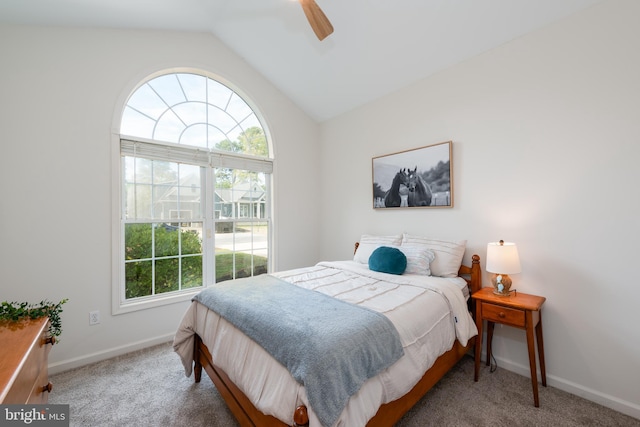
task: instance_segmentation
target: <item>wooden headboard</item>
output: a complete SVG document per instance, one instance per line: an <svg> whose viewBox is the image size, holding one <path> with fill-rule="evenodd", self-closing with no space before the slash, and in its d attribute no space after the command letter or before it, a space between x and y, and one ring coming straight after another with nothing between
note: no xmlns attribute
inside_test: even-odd
<svg viewBox="0 0 640 427"><path fill-rule="evenodd" d="M458 274L466 280L470 290L470 295L482 288L482 272L480 266L480 259L479 255L475 254L472 257L472 261L471 266L461 265ZM354 253L356 252L359 246L359 242L355 242Z"/></svg>

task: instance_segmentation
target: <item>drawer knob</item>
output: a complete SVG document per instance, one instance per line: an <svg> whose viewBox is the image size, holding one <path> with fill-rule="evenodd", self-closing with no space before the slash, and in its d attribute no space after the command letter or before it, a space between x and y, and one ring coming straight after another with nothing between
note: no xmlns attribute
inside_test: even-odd
<svg viewBox="0 0 640 427"><path fill-rule="evenodd" d="M49 344L54 345L56 343L56 339L55 336L53 336L45 338L45 344Z"/></svg>
<svg viewBox="0 0 640 427"><path fill-rule="evenodd" d="M505 314L504 312L500 312L499 315L500 318L505 318Z"/></svg>
<svg viewBox="0 0 640 427"><path fill-rule="evenodd" d="M49 382L44 386L43 387L42 392L51 392L53 388L53 386L51 382Z"/></svg>

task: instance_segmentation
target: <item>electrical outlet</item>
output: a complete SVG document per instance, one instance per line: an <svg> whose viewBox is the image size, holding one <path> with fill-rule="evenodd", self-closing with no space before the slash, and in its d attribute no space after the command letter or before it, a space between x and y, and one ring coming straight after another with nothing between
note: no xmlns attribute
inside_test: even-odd
<svg viewBox="0 0 640 427"><path fill-rule="evenodd" d="M89 312L89 324L91 325L95 325L100 323L100 312L98 311L93 311Z"/></svg>

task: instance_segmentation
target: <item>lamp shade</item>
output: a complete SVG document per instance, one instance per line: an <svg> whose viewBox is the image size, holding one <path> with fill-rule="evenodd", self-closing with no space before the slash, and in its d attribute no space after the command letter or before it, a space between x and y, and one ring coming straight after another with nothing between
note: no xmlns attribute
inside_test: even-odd
<svg viewBox="0 0 640 427"><path fill-rule="evenodd" d="M502 274L516 274L521 272L521 268L516 243L505 242L501 241L497 242L488 243L487 248L487 253L486 270L491 273Z"/></svg>

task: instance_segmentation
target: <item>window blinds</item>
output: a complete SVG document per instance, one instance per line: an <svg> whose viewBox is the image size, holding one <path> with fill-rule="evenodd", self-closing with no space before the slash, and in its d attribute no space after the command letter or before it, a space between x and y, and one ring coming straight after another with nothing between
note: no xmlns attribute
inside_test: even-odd
<svg viewBox="0 0 640 427"><path fill-rule="evenodd" d="M246 170L271 174L273 170L273 161L269 159L262 159L236 153L217 151L213 151L206 148L148 141L125 139L121 139L121 146L120 150L122 156L127 156L195 165L203 167L216 167Z"/></svg>

